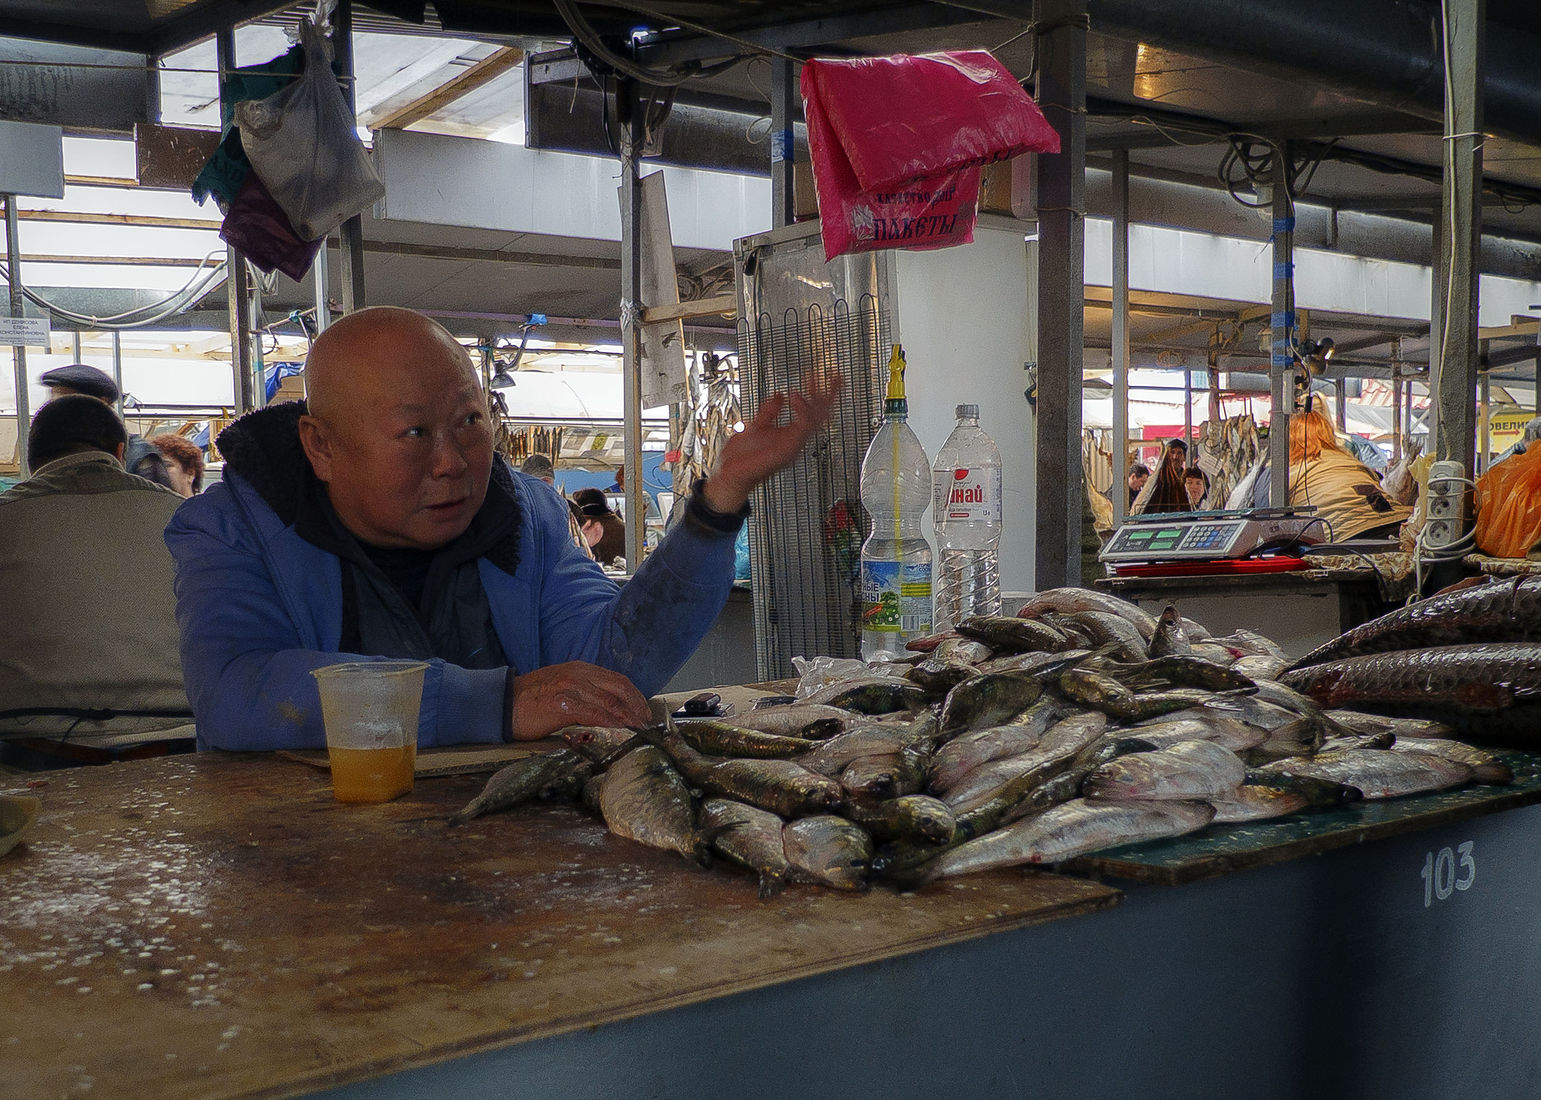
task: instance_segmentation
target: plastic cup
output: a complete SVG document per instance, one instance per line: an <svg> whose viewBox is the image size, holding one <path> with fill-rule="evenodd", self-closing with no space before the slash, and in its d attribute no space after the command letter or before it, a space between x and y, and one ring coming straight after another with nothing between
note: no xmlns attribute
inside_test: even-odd
<svg viewBox="0 0 1541 1100"><path fill-rule="evenodd" d="M385 802L412 790L421 695L427 662L400 660L341 663L313 670L320 696L335 799L348 803Z"/></svg>

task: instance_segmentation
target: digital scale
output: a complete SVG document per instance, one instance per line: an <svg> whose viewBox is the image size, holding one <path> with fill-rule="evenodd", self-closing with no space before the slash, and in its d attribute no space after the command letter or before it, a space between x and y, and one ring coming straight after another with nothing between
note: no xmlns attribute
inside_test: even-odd
<svg viewBox="0 0 1541 1100"><path fill-rule="evenodd" d="M1325 542L1326 523L1310 509L1278 508L1128 516L1099 554L1100 560L1117 570L1163 563L1218 563L1253 558L1264 551L1298 547Z"/></svg>

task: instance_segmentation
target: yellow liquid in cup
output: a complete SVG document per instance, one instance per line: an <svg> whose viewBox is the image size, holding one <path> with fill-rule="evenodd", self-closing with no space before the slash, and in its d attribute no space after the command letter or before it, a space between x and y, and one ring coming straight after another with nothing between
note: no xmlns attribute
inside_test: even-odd
<svg viewBox="0 0 1541 1100"><path fill-rule="evenodd" d="M333 747L328 748L335 800L347 803L367 803L387 801L411 791L413 783L416 744L411 742L403 746L365 749Z"/></svg>

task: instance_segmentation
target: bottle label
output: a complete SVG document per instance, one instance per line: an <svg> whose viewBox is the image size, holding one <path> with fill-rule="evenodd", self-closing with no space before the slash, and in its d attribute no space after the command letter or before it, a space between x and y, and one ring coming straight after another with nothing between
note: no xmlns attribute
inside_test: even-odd
<svg viewBox="0 0 1541 1100"><path fill-rule="evenodd" d="M863 630L901 634L929 633L931 629L932 592L930 563L904 563L896 561L863 561L862 568Z"/></svg>
<svg viewBox="0 0 1541 1100"><path fill-rule="evenodd" d="M987 468L961 468L936 471L933 478L933 523L939 525L945 522L1000 524L1002 519L1002 485L1001 468L996 466Z"/></svg>

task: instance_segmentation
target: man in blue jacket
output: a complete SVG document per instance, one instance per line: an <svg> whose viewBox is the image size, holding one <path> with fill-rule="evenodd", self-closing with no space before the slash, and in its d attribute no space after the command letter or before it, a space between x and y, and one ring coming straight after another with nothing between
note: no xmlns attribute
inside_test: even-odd
<svg viewBox="0 0 1541 1100"><path fill-rule="evenodd" d="M621 589L571 543L565 501L548 486L495 460L485 398L466 351L438 324L410 310L379 306L347 316L316 339L306 366L308 402L273 406L244 417L218 437L225 464L222 482L184 504L165 531L174 562L183 669L202 748L254 750L325 745L313 669L340 661L379 657L428 659L418 737L420 746L537 738L570 724L635 725L649 720L645 695L658 691L689 656L723 607L733 576L733 545L753 487L789 463L828 416L839 387L838 375L808 394L776 395L725 447L714 474L694 487L685 518ZM790 405L789 423L775 423Z"/></svg>

